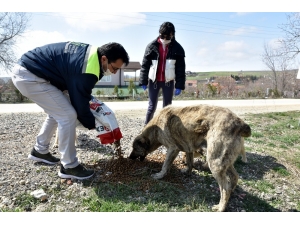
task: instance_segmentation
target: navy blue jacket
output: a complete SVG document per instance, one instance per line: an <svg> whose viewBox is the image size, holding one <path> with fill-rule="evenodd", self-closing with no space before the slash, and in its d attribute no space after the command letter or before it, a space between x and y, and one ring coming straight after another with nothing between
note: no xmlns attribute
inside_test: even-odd
<svg viewBox="0 0 300 225"><path fill-rule="evenodd" d="M20 60L20 64L32 73L39 77L43 78L62 91L67 90L69 94L72 106L74 107L77 113L77 117L84 127L91 129L95 128L95 119L89 107L89 102L91 98L92 90L99 79L100 80L103 76L103 72L101 68L101 57L97 51L100 69L99 74L84 73L84 69L86 58L86 54L91 45L77 42L62 42L60 43L55 43L36 48L22 55Z"/></svg>

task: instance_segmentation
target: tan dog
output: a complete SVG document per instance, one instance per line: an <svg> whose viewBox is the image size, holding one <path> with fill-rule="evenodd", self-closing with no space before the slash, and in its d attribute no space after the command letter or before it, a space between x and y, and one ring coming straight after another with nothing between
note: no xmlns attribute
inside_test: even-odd
<svg viewBox="0 0 300 225"><path fill-rule="evenodd" d="M193 157L196 158L204 157L204 150L205 152L207 148L207 144L206 140L204 141L203 141L199 149L198 149L193 153ZM241 148L242 146L240 154L242 157L242 161L245 163L247 163L247 159L244 144L244 139L242 136L241 141L242 141ZM182 163L186 164L186 154L184 151L183 154ZM207 161L203 164L202 163L202 168L207 169L209 169Z"/></svg>
<svg viewBox="0 0 300 225"><path fill-rule="evenodd" d="M52 148L58 148L58 129L56 129L55 140L52 146ZM78 143L77 134L75 134L75 146L78 146Z"/></svg>
<svg viewBox="0 0 300 225"><path fill-rule="evenodd" d="M219 185L220 191L220 200L219 204L214 206L212 210L219 211L225 211L231 193L236 187L238 180L238 175L233 165L237 158L243 148L243 137L249 137L251 134L251 129L249 125L228 109L223 107L204 105L194 105L196 106L180 107L169 106L164 108L143 128L142 133L135 138L133 142L133 148L129 158L134 159L138 158L142 161L147 155L163 145L167 148L166 158L160 172L152 175L153 178L160 179L164 177L180 151L186 152L187 167L182 171L190 175L192 170L194 157L194 152L200 149L203 141L207 140L206 158L209 168Z"/></svg>

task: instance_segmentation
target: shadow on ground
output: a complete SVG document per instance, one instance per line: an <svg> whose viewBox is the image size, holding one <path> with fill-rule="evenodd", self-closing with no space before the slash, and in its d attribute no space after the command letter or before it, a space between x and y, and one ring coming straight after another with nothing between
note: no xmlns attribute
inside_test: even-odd
<svg viewBox="0 0 300 225"><path fill-rule="evenodd" d="M162 166L164 159L164 155L160 154L150 154L144 162L125 158L117 159L104 159L99 161L94 165L89 167L93 168L98 172L92 181L86 182L86 185L92 185L98 197L98 201L93 203L93 207L88 210L94 211L106 211L104 207L104 202L110 202L115 201L125 205L136 205L137 209L132 208L131 211L139 211L142 209L146 211L156 211L149 206L154 203L165 206L165 211L211 211L211 207L219 202L220 194L218 184L209 171L204 171L194 170L190 177L183 175L180 170L184 167L180 160L176 159L173 164L168 174L162 180L155 180L151 178L151 174L159 172ZM276 212L281 211L272 206L266 201L247 191L238 185L232 194L227 207L228 212L246 211L259 212ZM276 163L276 159L269 156L261 156L250 153L247 154L249 164L243 164L239 158L235 164L240 170L239 174L245 179L259 180L263 178L263 174L267 172L275 166L283 166ZM262 169L254 162L258 160L263 161L265 165ZM124 210L120 208L120 211Z"/></svg>

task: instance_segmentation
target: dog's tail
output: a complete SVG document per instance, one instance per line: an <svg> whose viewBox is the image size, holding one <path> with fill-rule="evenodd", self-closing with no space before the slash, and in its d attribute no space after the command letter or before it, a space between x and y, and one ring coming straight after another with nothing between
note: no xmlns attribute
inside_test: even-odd
<svg viewBox="0 0 300 225"><path fill-rule="evenodd" d="M245 123L241 126L240 131L240 133L242 137L250 137L251 135L251 129L249 125Z"/></svg>

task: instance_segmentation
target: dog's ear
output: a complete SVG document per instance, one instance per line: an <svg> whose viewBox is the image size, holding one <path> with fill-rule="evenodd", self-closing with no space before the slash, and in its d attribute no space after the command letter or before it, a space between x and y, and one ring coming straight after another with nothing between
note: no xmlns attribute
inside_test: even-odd
<svg viewBox="0 0 300 225"><path fill-rule="evenodd" d="M145 158L147 154L147 151L150 147L150 143L149 139L144 137L139 136L137 137L136 137L133 143L133 149L129 157L129 158L134 159L140 157L140 161L143 161Z"/></svg>
<svg viewBox="0 0 300 225"><path fill-rule="evenodd" d="M150 144L150 140L148 138L144 137L142 137L139 141L140 146L146 150L146 151L149 150Z"/></svg>

